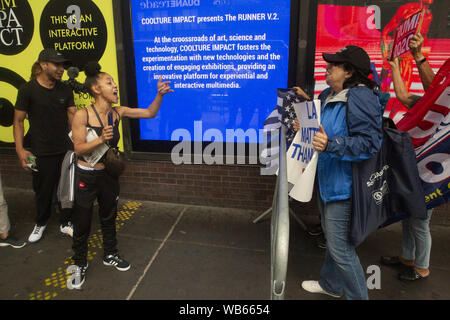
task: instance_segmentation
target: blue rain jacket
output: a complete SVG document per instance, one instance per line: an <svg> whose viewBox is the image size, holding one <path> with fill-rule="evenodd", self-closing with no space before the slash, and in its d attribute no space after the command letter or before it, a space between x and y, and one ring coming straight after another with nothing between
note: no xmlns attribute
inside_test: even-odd
<svg viewBox="0 0 450 320"><path fill-rule="evenodd" d="M328 144L325 151L319 153L317 172L318 177L319 191L322 201L326 203L333 201L345 200L351 198L352 192L352 169L351 162L358 162L373 157L380 149L382 141L382 110L379 99L380 92L360 85L350 89L345 89L333 97L327 100L331 92L330 88L323 91L319 96L321 103L321 123L328 137Z"/></svg>

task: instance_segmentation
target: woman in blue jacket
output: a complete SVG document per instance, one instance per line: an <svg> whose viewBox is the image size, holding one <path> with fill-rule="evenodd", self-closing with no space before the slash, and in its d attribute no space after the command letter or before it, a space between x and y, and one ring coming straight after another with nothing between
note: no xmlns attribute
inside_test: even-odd
<svg viewBox="0 0 450 320"><path fill-rule="evenodd" d="M303 281L302 286L307 292L327 294L334 297L345 295L347 299L368 299L368 295L365 276L354 246L349 242L352 188L352 162L365 160L374 156L381 147L382 137L382 112L378 94L375 89L376 84L368 78L370 72L370 59L367 53L360 47L349 45L334 54L323 53L323 58L327 62L326 75L326 83L330 86L319 95L322 104L320 130L313 139L313 146L319 153L317 172L318 184L318 199L322 226L327 242L325 260L322 267L319 281Z"/></svg>

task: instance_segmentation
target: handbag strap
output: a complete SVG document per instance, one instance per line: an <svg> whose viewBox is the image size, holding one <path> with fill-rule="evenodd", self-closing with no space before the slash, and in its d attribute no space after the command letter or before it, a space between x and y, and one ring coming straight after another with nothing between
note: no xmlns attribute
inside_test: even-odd
<svg viewBox="0 0 450 320"><path fill-rule="evenodd" d="M100 118L98 113L97 113L96 109L93 104L91 105L102 128L103 129L104 127L102 122ZM120 121L120 113L119 115L118 111L113 108L112 110L116 113L119 121ZM114 122L113 120L113 125L112 125L114 128ZM89 119L89 118L90 117L86 118ZM108 115L109 117L109 114ZM117 122L117 119L116 120Z"/></svg>
<svg viewBox="0 0 450 320"><path fill-rule="evenodd" d="M93 110L101 126L102 130L104 129L104 126L98 113L96 110L96 109L92 103L91 105ZM111 149L111 146L109 142L110 141L106 141L106 143ZM113 125L114 127L114 122Z"/></svg>
<svg viewBox="0 0 450 320"><path fill-rule="evenodd" d="M100 124L102 129L104 128L104 126L98 113L96 110L96 109L93 104L91 106Z"/></svg>

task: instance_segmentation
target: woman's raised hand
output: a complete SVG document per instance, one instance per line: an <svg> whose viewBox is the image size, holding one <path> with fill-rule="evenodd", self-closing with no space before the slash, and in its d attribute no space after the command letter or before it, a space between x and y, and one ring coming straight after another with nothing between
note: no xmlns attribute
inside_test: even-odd
<svg viewBox="0 0 450 320"><path fill-rule="evenodd" d="M158 94L160 94L162 96L170 92L174 92L175 91L170 88L170 81L167 81L163 82L162 80L162 76L160 76L158 80L157 86Z"/></svg>
<svg viewBox="0 0 450 320"><path fill-rule="evenodd" d="M394 69L399 69L399 58L397 57L395 58L393 59L395 60L388 60L388 62L391 68L391 70Z"/></svg>

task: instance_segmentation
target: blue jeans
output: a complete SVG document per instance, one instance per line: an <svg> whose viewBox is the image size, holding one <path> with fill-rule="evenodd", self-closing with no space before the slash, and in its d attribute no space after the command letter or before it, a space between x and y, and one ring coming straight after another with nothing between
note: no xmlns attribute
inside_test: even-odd
<svg viewBox="0 0 450 320"><path fill-rule="evenodd" d="M402 258L409 260L414 260L414 264L417 268L426 269L429 267L430 254L432 242L429 225L433 209L427 210L427 219L421 219L410 217L402 221Z"/></svg>
<svg viewBox="0 0 450 320"><path fill-rule="evenodd" d="M319 207L321 214L321 222L323 231L327 241L327 246L324 263L321 270L319 284L326 291L336 295L340 295L344 294L348 300L368 300L368 293L365 276L354 246L350 244L349 239L351 212L351 200L336 201L324 204L318 195L319 201Z"/></svg>

